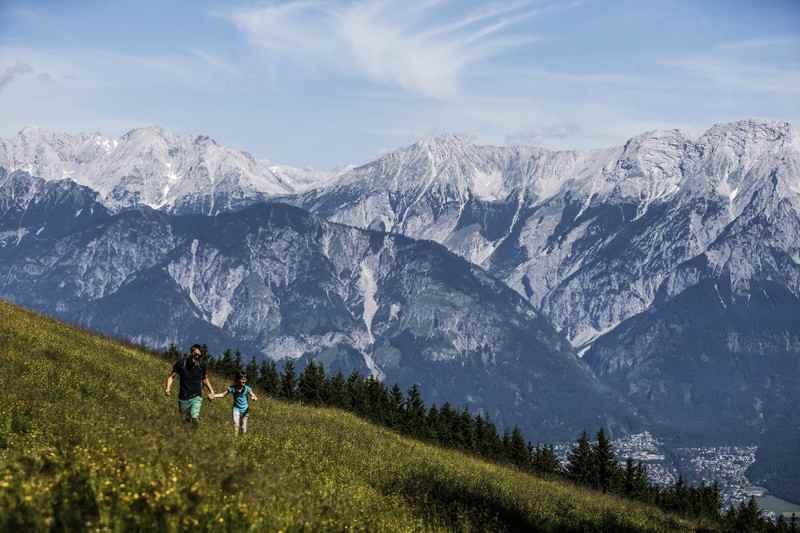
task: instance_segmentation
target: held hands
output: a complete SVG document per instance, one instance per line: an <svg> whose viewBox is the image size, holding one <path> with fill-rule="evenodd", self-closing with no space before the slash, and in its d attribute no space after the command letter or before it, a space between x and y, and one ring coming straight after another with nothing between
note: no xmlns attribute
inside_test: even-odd
<svg viewBox="0 0 800 533"><path fill-rule="evenodd" d="M169 397L170 393L170 389L168 388L167 388L164 390L165 396Z"/></svg>

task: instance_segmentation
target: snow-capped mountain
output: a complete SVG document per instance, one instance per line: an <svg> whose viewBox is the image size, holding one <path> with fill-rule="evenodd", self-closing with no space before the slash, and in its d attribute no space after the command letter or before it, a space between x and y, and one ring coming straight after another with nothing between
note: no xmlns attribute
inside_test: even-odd
<svg viewBox="0 0 800 533"><path fill-rule="evenodd" d="M239 346L247 356L282 358L316 357L331 369L358 370L406 386L419 382L429 399L484 411L501 424L518 424L542 439L571 438L584 427L628 428L637 419L614 394L604 389L567 343L524 299L500 282L438 244L333 224L299 209L281 204L262 204L217 216L176 216L143 207L114 214L97 205L95 192L72 183L70 195L60 190L70 181L48 182L19 171L9 175L0 170L0 206L14 206L0 214L0 297L116 335L163 347L173 341L183 346L202 340L214 350ZM60 225L70 220L80 221L69 230Z"/></svg>
<svg viewBox="0 0 800 533"><path fill-rule="evenodd" d="M528 147L478 146L459 136L447 136L424 140L341 175L332 185L304 194L298 204L335 221L360 227L380 227L417 238L432 239L500 277L554 321L578 348L651 305L657 289L667 274L681 262L702 253L774 173L779 179L781 193L794 199L800 190L797 171L799 134L787 123L747 121L716 126L694 142L678 131L653 131L634 138L621 147L586 152L552 151ZM634 249L643 256L641 265L616 262L613 250Z"/></svg>
<svg viewBox="0 0 800 533"><path fill-rule="evenodd" d="M267 197L296 193L321 184L331 176L327 173L276 165L257 160L246 152L225 147L206 136L182 136L157 127L133 129L119 138L111 138L98 134L62 134L38 128L24 128L14 138L0 140L0 166L10 173L16 170L23 170L48 180L69 178L98 192L103 203L114 210L142 205L178 212L201 212L213 214L242 206Z"/></svg>

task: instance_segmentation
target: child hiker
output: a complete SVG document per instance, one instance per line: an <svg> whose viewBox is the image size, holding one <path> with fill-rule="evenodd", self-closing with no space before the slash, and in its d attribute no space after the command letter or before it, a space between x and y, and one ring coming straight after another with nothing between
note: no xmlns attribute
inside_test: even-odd
<svg viewBox="0 0 800 533"><path fill-rule="evenodd" d="M241 431L242 435L247 432L247 424L249 409L249 399L256 401L258 399L247 382L247 376L241 372L237 372L234 383L229 386L225 392L215 394L214 398L220 398L230 394L233 399L233 405L232 412L234 427L237 434Z"/></svg>

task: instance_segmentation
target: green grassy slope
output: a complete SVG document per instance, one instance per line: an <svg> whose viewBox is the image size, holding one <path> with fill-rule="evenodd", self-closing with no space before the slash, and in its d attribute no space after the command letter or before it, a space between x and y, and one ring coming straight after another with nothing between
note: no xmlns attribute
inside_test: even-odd
<svg viewBox="0 0 800 533"><path fill-rule="evenodd" d="M0 530L82 529L88 523L104 530L142 529L178 530L198 526L211 530L366 530L689 531L696 525L650 507L539 478L408 439L337 410L312 408L261 399L251 408L251 434L237 439L229 428L230 400L205 401L201 426L195 431L178 420L175 396L166 399L161 385L170 365L157 357L0 302ZM215 388L222 389L224 381L213 378Z"/></svg>

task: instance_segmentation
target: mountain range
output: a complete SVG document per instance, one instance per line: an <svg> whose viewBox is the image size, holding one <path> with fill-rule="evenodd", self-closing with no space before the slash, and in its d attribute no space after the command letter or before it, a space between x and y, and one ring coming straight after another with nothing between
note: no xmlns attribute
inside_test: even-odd
<svg viewBox="0 0 800 533"><path fill-rule="evenodd" d="M118 139L27 130L0 144L0 258L8 271L1 296L108 331L156 344L183 339L178 332L238 345L267 356L317 354L331 365L362 365L373 374L408 383L423 380L444 399L482 409L550 436L587 422L572 410L539 423L545 403L533 406L532 397L548 398L546 405L573 405L578 397L597 398L612 425L623 430L642 421L678 443L800 441L800 417L792 403L800 391L800 133L788 123L748 120L714 126L695 140L677 130L645 132L618 147L589 151L554 151L528 146L483 146L455 134L425 139L360 166L331 173L278 167L221 146L206 137L182 137L154 128L133 131ZM760 477L778 487L790 473L762 457ZM558 375L551 395L540 388Z"/></svg>

